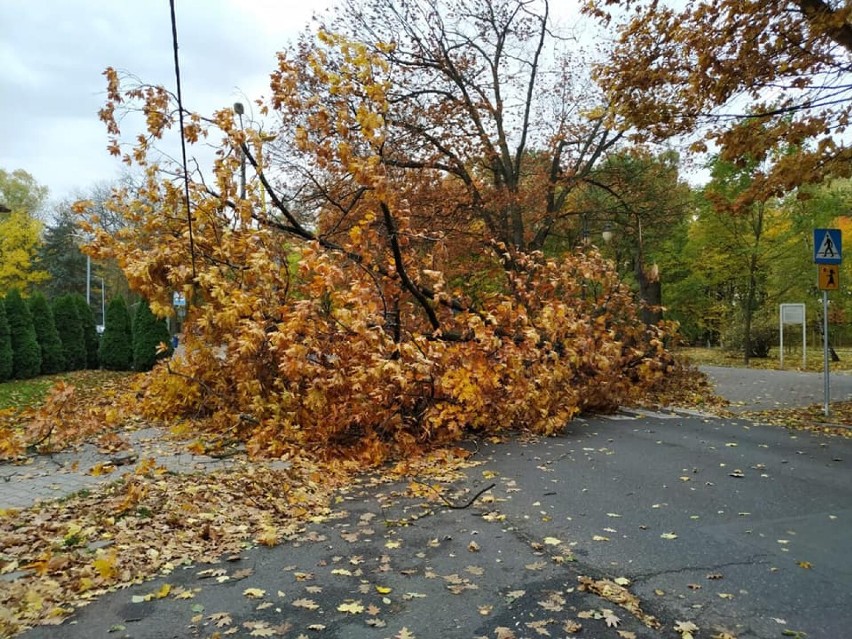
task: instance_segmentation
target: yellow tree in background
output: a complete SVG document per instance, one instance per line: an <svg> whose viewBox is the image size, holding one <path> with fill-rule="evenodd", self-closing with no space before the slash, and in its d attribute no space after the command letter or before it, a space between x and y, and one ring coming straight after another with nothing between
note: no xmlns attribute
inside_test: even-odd
<svg viewBox="0 0 852 639"><path fill-rule="evenodd" d="M49 277L47 273L34 267L40 240L41 223L22 210L6 213L0 213L0 296L13 287L25 292L32 287L44 281Z"/></svg>

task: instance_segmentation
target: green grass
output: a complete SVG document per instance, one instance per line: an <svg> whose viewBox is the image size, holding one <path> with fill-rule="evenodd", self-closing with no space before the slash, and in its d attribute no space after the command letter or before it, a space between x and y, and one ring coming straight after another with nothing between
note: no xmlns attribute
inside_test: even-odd
<svg viewBox="0 0 852 639"><path fill-rule="evenodd" d="M707 348L687 347L678 349L678 353L685 355L691 362L697 365L735 366L744 367L742 356L728 353L719 348ZM852 348L835 348L841 362L830 362L830 368L831 372L852 372ZM781 370L778 348L773 348L768 358L750 358L749 368L759 368ZM808 348L805 370L819 372L823 371L823 349L819 348ZM802 370L802 355L800 348L784 352L784 370Z"/></svg>
<svg viewBox="0 0 852 639"><path fill-rule="evenodd" d="M17 411L40 406L50 390L56 383L62 381L72 385L77 389L77 395L97 394L99 389L104 389L133 375L132 373L94 370L83 370L33 378L28 380L16 380L0 383L0 411L9 410Z"/></svg>
<svg viewBox="0 0 852 639"><path fill-rule="evenodd" d="M26 380L14 380L0 384L0 410L13 409L24 409L40 405L49 390L57 380L57 376L47 376Z"/></svg>

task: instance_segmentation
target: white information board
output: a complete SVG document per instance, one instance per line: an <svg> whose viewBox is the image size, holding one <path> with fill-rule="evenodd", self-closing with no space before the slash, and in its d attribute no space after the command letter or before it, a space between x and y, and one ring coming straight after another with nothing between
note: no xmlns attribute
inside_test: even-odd
<svg viewBox="0 0 852 639"><path fill-rule="evenodd" d="M790 325L801 324L802 328L802 368L806 369L806 309L805 304L801 303L780 304L779 323L779 330L780 340L779 351L780 367L783 368L784 364L784 325Z"/></svg>

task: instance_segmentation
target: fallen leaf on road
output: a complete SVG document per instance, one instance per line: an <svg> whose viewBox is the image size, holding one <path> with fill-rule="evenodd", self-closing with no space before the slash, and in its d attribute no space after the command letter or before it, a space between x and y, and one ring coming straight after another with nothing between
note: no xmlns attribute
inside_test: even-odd
<svg viewBox="0 0 852 639"><path fill-rule="evenodd" d="M564 622L562 628L564 632L571 634L579 633L583 628L581 624L569 619Z"/></svg>
<svg viewBox="0 0 852 639"><path fill-rule="evenodd" d="M604 623L609 627L614 628L618 626L620 622L620 618L615 615L611 610L606 609L602 609Z"/></svg>
<svg viewBox="0 0 852 639"><path fill-rule="evenodd" d="M593 541L602 542L607 542L611 540L608 537L599 535L594 535L592 538Z"/></svg>
<svg viewBox="0 0 852 639"><path fill-rule="evenodd" d="M798 564L801 568L806 569L810 569L813 567L812 566L811 562L805 561L799 561Z"/></svg>
<svg viewBox="0 0 852 639"><path fill-rule="evenodd" d="M678 535L674 533L664 533L659 536L663 539L670 540L677 539Z"/></svg>
<svg viewBox="0 0 852 639"><path fill-rule="evenodd" d="M552 537L545 537L543 541L545 545L559 546L562 542L558 538Z"/></svg>
<svg viewBox="0 0 852 639"><path fill-rule="evenodd" d="M638 597L625 588L608 579L597 580L584 576L578 576L579 585L577 590L594 593L613 603L617 604L626 610L648 627L656 629L660 627L659 621L653 616L644 612L641 608Z"/></svg>
<svg viewBox="0 0 852 639"><path fill-rule="evenodd" d="M293 600L292 604L293 606L303 608L310 610L315 610L319 608L319 606L314 600L303 598Z"/></svg>
<svg viewBox="0 0 852 639"><path fill-rule="evenodd" d="M248 588L243 591L243 595L249 598L261 598L265 596L266 592L265 590L257 588Z"/></svg>
<svg viewBox="0 0 852 639"><path fill-rule="evenodd" d="M364 607L360 601L350 600L345 603L339 605L337 608L338 611L347 613L352 614L359 614L364 612Z"/></svg>
<svg viewBox="0 0 852 639"><path fill-rule="evenodd" d="M688 621L686 622L676 621L674 628L675 631L681 634L681 639L694 639L695 635L699 629L694 623Z"/></svg>

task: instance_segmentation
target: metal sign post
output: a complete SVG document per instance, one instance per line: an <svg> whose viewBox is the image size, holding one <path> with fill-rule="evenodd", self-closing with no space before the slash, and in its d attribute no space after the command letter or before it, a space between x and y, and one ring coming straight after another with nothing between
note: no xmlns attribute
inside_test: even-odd
<svg viewBox="0 0 852 639"><path fill-rule="evenodd" d="M824 352L824 415L828 418L830 411L830 380L829 357L828 319L828 294L826 290L823 290L823 330Z"/></svg>
<svg viewBox="0 0 852 639"><path fill-rule="evenodd" d="M823 293L823 335L824 357L824 414L827 418L830 413L830 381L829 358L828 309L828 290L839 290L839 266L842 261L842 238L840 229L814 229L814 263L818 265L818 284Z"/></svg>

